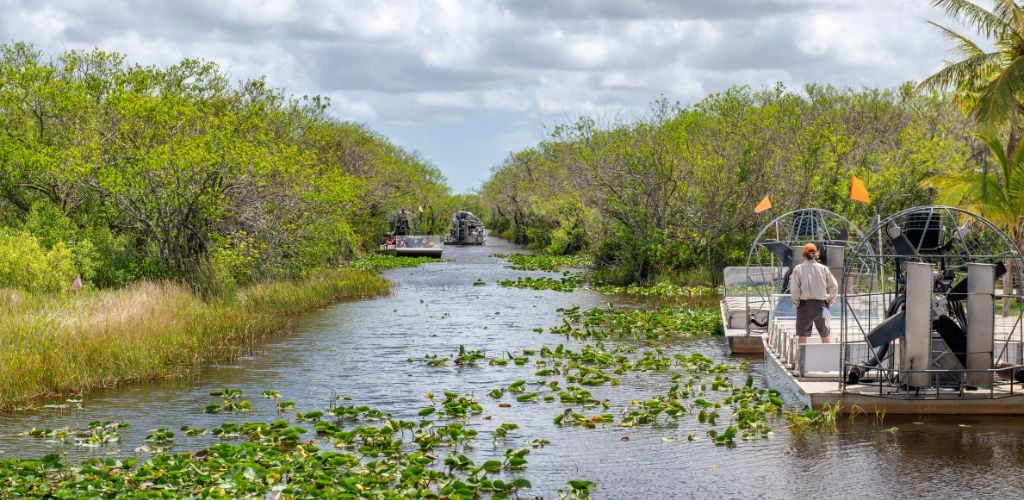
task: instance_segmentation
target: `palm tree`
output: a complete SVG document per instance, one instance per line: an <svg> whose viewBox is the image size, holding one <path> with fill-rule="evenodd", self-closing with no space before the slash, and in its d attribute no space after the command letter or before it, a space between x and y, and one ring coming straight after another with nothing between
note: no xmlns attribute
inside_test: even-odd
<svg viewBox="0 0 1024 500"><path fill-rule="evenodd" d="M988 147L998 162L998 171L992 176L986 170L941 174L935 175L924 180L923 184L937 189L936 203L944 205L959 206L981 215L1007 231L1017 250L1024 251L1024 171L1024 148L1016 148L1012 156L1007 156L1007 149L998 137L983 133L978 136ZM1007 297L1011 295L1013 286L1012 280L1013 272L1008 272L1003 281L1003 315L1009 315L1009 303ZM1008 269L1012 271L1015 261L1007 261Z"/></svg>
<svg viewBox="0 0 1024 500"><path fill-rule="evenodd" d="M935 175L925 180L925 184L937 189L936 203L944 205L959 206L981 215L997 225L1005 229L1018 248L1024 250L1024 220L1021 216L1024 212L1024 148L1017 148L1013 157L1006 156L1006 147L998 137L982 133L978 137L991 151L998 163L998 168L994 175L981 171L960 172Z"/></svg>
<svg viewBox="0 0 1024 500"><path fill-rule="evenodd" d="M948 39L954 44L954 52L963 57L961 61L947 63L944 67L921 82L916 90L928 88L939 89L954 88L956 101L975 115L984 129L996 130L1008 125L1009 137L1005 144L1005 157L1012 159L1021 140L1022 117L1024 117L1024 34L1024 9L1014 0L994 0L995 4L991 11L967 0L931 0L932 5L943 8L949 16L972 27L990 42L993 50L988 52L969 38L947 27L931 22Z"/></svg>

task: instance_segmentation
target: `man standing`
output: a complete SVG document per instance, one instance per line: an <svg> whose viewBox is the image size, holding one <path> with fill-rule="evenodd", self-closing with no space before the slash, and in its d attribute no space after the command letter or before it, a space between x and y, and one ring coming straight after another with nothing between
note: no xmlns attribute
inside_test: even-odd
<svg viewBox="0 0 1024 500"><path fill-rule="evenodd" d="M404 208L401 208L398 215L396 226L395 235L408 235L410 231L410 228L408 215Z"/></svg>
<svg viewBox="0 0 1024 500"><path fill-rule="evenodd" d="M828 323L823 314L823 309L829 307L833 303L838 292L838 283L828 268L817 261L817 247L812 243L808 243L803 248L803 254L805 261L794 268L790 278L790 286L793 304L796 308L796 333L801 344L806 343L806 339L811 335L812 326L817 329L823 343L829 343L829 336L830 332Z"/></svg>

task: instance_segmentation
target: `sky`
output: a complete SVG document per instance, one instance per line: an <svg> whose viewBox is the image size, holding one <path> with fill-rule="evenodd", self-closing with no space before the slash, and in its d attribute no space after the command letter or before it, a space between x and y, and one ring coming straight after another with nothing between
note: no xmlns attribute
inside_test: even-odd
<svg viewBox="0 0 1024 500"><path fill-rule="evenodd" d="M335 118L364 123L439 167L455 192L466 192L479 186L509 153L537 144L557 125L588 114L605 123L644 116L652 101L662 97L687 105L736 84L762 88L781 82L792 89L811 82L850 87L889 87L928 76L954 55L927 20L957 26L925 0L141 0L0 0L0 42L28 41L51 56L70 49L99 49L124 53L132 63L170 65L186 57L212 60L237 81L264 75L269 83L292 94L329 96Z"/></svg>

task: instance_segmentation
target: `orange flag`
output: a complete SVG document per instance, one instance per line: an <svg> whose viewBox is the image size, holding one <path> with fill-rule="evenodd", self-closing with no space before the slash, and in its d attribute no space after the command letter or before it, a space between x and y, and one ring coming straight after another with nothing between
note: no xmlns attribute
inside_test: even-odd
<svg viewBox="0 0 1024 500"><path fill-rule="evenodd" d="M767 194L755 208L754 211L756 213L760 213L769 209L772 208L772 205L768 195Z"/></svg>
<svg viewBox="0 0 1024 500"><path fill-rule="evenodd" d="M851 176L851 181L849 198L854 201L862 202L866 204L870 202L869 194L862 180L855 176Z"/></svg>

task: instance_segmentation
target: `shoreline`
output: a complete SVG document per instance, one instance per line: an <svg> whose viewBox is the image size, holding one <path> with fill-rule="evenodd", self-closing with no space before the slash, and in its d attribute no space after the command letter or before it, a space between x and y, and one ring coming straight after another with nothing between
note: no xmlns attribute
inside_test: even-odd
<svg viewBox="0 0 1024 500"><path fill-rule="evenodd" d="M319 271L309 278L255 284L239 290L233 297L205 302L184 286L174 282L141 282L116 290L88 291L65 295L37 295L9 290L0 291L0 344L6 347L0 354L0 411L8 411L51 398L77 396L93 390L159 379L181 377L210 362L231 360L250 351L266 335L291 329L294 316L340 302L382 296L391 292L391 282L367 270L345 268Z"/></svg>

